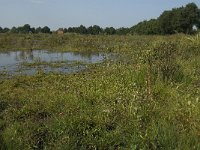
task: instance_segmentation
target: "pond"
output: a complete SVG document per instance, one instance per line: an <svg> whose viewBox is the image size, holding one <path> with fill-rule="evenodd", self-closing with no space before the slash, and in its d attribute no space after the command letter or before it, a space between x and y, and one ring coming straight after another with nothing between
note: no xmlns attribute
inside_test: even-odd
<svg viewBox="0 0 200 150"><path fill-rule="evenodd" d="M60 52L44 50L32 50L28 51L16 51L0 52L0 75L8 74L9 75L15 75L19 74L32 75L38 72L39 71L41 71L45 73L53 72L58 73L72 73L84 70L88 64L100 63L104 61L107 57L109 55L100 53L96 54L91 53L65 52Z"/></svg>

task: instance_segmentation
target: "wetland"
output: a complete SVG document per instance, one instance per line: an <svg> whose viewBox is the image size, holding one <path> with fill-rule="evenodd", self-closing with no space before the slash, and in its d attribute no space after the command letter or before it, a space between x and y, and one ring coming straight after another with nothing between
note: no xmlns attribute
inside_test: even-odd
<svg viewBox="0 0 200 150"><path fill-rule="evenodd" d="M38 71L42 71L45 73L53 72L56 73L71 73L75 72L80 71L86 68L87 65L92 64L103 62L107 57L108 59L108 54L98 53L91 53L83 52L85 53L77 52L63 52L43 50L33 50L21 51L17 50L17 51L0 52L0 73L3 74L14 75L19 74L32 75L38 72Z"/></svg>
<svg viewBox="0 0 200 150"><path fill-rule="evenodd" d="M0 34L0 71L1 69L0 80L0 149L39 149L133 149L200 149L200 142L199 138L200 126L200 66L200 42L199 35L186 35L180 34L164 36L115 35L111 36L103 35L78 35L66 34L61 36L44 34ZM111 54L117 55L117 59L112 60L113 56Z"/></svg>

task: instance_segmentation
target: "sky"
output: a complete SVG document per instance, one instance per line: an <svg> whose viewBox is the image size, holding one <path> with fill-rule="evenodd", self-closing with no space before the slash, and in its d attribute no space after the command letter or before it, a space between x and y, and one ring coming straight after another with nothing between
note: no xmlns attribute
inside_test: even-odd
<svg viewBox="0 0 200 150"><path fill-rule="evenodd" d="M102 27L108 27L112 26L116 28L123 27L130 27L136 24L141 21L159 17L162 12L166 10L170 10L176 7L180 7L192 2L196 3L200 8L200 0L195 0L191 1L187 0L0 0L0 27L6 27L21 26L25 24L29 24L34 27L40 27L47 26L54 30L60 28L60 27L65 28L78 26L83 25L87 27L93 25L98 25Z"/></svg>

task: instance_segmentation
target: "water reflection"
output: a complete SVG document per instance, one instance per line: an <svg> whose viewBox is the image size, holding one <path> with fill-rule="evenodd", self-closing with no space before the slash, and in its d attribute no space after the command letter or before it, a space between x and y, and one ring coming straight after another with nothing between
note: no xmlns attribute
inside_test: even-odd
<svg viewBox="0 0 200 150"><path fill-rule="evenodd" d="M4 52L0 52L0 73L2 72L6 72L10 74L22 73L23 74L32 74L36 73L38 68L37 67L21 68L20 69L21 64L28 63L44 62L48 63L57 62L65 62L66 65L61 66L57 67L43 66L40 66L40 70L42 67L44 72L61 72L65 73L76 72L85 68L84 65L77 64L77 66L67 66L67 63L68 64L75 61L87 63L95 63L102 62L105 58L105 54L97 54L89 53L83 52L85 53L71 52L55 52L44 50L31 50L29 51L20 51Z"/></svg>

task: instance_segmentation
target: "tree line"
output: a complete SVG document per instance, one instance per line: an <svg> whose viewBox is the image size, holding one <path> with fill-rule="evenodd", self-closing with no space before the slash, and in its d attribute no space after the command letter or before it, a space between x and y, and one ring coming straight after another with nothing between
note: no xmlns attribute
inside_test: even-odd
<svg viewBox="0 0 200 150"><path fill-rule="evenodd" d="M200 10L195 3L190 3L185 6L186 7L175 8L169 11L165 11L156 19L152 19L148 21L144 21L139 23L131 28L131 32L133 33L142 34L169 34L180 33L191 34L196 30L200 28Z"/></svg>
<svg viewBox="0 0 200 150"><path fill-rule="evenodd" d="M9 33L7 32L12 33L25 33L23 34L32 33L52 33L49 27L48 26L35 28L30 26L29 24L25 24L24 26L17 27L13 27L10 29L6 27L7 28L4 28L0 27L0 33Z"/></svg>
<svg viewBox="0 0 200 150"><path fill-rule="evenodd" d="M57 31L60 31L64 33L69 33L86 34L96 35L101 34L106 34L110 35L117 34L122 35L130 33L130 29L128 28L122 28L116 29L113 27L108 27L104 28L104 29L97 25L91 26L87 28L85 26L81 25L78 27L60 28ZM6 27L7 28L1 28L0 26L0 33L21 33L25 34L30 33L52 33L56 31L53 31L47 26L46 26L42 28L40 27L36 28L32 27L28 24L24 24L26 25L18 27L13 27L10 29Z"/></svg>
<svg viewBox="0 0 200 150"><path fill-rule="evenodd" d="M75 27L63 28L57 29L62 33L67 33L88 34L94 35L103 34L112 35L116 34L120 35L131 34L142 34L146 35L157 34L164 34L162 35L169 34L179 33L192 34L194 31L194 29L200 29L200 10L195 3L190 3L183 7L175 8L171 10L167 11L164 11L157 19L153 19L146 21L146 20L141 22L136 25L135 25L130 28L121 28L115 29L114 27L110 27L102 28L100 26L96 25L88 27L88 28L82 25L78 26L80 27ZM24 26L18 27L12 27L11 29L7 28L1 28L0 26L0 33L25 33L23 34L30 33L53 33L49 27L48 26L35 28L30 26L29 24L25 24Z"/></svg>
<svg viewBox="0 0 200 150"><path fill-rule="evenodd" d="M58 30L64 31L62 32L67 33L72 33L87 34L95 35L102 34L113 35L115 34L122 35L130 33L130 29L128 28L123 28L115 29L114 27L110 27L102 28L101 27L97 25L91 26L87 28L84 26L82 25L78 27L69 27L68 29L66 28L62 29L62 28Z"/></svg>

